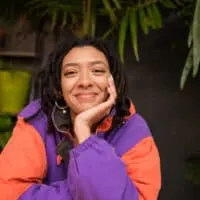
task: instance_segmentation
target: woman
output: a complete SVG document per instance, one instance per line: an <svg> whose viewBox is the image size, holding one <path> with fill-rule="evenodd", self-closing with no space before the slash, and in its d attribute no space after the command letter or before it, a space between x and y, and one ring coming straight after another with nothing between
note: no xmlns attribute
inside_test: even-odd
<svg viewBox="0 0 200 200"><path fill-rule="evenodd" d="M40 74L41 92L41 99L36 100L23 109L19 116L11 138L0 156L0 200L30 200L34 199L65 200L156 200L160 189L160 161L157 149L145 120L136 112L133 104L127 96L126 82L117 56L107 43L96 39L87 39L75 42L70 45L63 41L57 47L50 55L46 66Z"/></svg>

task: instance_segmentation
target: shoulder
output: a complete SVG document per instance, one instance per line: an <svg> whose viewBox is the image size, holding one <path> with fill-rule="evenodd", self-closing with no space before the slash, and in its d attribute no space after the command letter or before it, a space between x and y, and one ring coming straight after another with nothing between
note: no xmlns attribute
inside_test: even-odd
<svg viewBox="0 0 200 200"><path fill-rule="evenodd" d="M151 131L147 122L140 114L136 113L130 117L126 122L124 127L127 131L129 134L129 131L134 132L139 132L141 137L144 137L148 135L148 137L151 133Z"/></svg>
<svg viewBox="0 0 200 200"><path fill-rule="evenodd" d="M41 104L40 99L37 99L35 100L30 103L25 107L24 108L18 115L18 117L22 117L23 119L27 119L37 114L41 109Z"/></svg>
<svg viewBox="0 0 200 200"><path fill-rule="evenodd" d="M33 101L29 104L19 113L18 118L23 119L23 121L27 123L33 127L33 128L37 130L37 131L42 137L43 138L45 137L47 130L47 118L46 114L42 111L41 104L41 103L40 99L38 99Z"/></svg>
<svg viewBox="0 0 200 200"><path fill-rule="evenodd" d="M114 145L118 155L122 155L130 149L134 147L143 140L148 137L152 137L150 128L149 127L147 122L140 114L136 113L133 115L132 115L120 129L118 129L117 133L111 142Z"/></svg>

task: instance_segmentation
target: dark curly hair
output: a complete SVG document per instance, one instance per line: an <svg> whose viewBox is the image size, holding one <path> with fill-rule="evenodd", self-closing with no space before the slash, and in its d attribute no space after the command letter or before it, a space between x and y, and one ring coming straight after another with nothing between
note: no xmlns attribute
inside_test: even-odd
<svg viewBox="0 0 200 200"><path fill-rule="evenodd" d="M41 106L42 110L46 113L48 120L48 130L53 131L54 127L52 121L51 116L53 108L58 97L57 95L61 90L61 68L63 59L65 56L72 48L77 47L90 46L94 47L100 51L103 52L107 59L109 64L111 73L114 79L117 91L118 96L116 100L116 113L113 118L111 129L109 131L114 128L118 127L122 124L124 120L124 116L130 115L129 110L130 102L127 95L128 91L125 76L122 65L120 62L118 55L114 48L109 41L98 39L86 39L81 39L73 41L69 39L64 39L58 43L54 51L50 53L46 64L39 74L38 78L40 91L39 90L39 95L41 98ZM61 96L61 102L65 103L63 98Z"/></svg>

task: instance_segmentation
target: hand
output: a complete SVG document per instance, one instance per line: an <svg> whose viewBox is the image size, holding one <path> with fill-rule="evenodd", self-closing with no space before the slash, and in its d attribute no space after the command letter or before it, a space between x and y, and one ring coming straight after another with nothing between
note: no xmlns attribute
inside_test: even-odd
<svg viewBox="0 0 200 200"><path fill-rule="evenodd" d="M110 113L112 107L115 103L115 102L117 95L116 90L112 76L108 78L108 88L107 86L108 94L109 94L108 99L104 102L81 113L75 118L74 129L75 134L78 140L78 142L79 144L85 141L91 134L91 127L99 121L104 117Z"/></svg>

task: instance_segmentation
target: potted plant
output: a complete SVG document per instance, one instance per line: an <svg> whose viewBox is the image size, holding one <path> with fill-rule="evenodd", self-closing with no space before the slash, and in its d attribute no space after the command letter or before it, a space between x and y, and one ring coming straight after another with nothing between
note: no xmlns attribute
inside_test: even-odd
<svg viewBox="0 0 200 200"><path fill-rule="evenodd" d="M0 99L0 114L4 114L14 116L22 109L27 102L30 87L31 83L31 72L27 70L23 70L12 67L11 65L6 62L1 60L0 65L0 92L1 96Z"/></svg>

